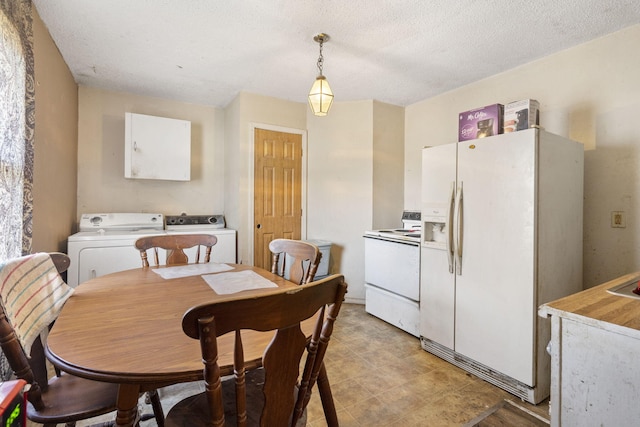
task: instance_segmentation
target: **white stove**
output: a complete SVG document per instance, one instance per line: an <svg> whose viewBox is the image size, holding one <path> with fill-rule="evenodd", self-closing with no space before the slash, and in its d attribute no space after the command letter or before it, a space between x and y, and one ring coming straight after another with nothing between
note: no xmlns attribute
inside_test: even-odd
<svg viewBox="0 0 640 427"><path fill-rule="evenodd" d="M421 216L420 212L412 211L404 211L402 217L402 228L394 228L375 230L371 230L365 231L365 237L376 238L384 240L404 242L408 243L412 242L418 245L420 244L421 232Z"/></svg>
<svg viewBox="0 0 640 427"><path fill-rule="evenodd" d="M96 214L82 214L79 224L79 232L68 237L68 253L71 259L71 263L67 273L67 282L73 288L89 279L118 271L141 267L140 253L134 246L136 240L142 236L172 234L186 234L205 233L215 235L219 240L213 248L211 258L213 262L236 263L236 230L226 229L223 215L192 215L167 216L157 213L98 213ZM166 254L160 253L161 258Z"/></svg>
<svg viewBox="0 0 640 427"><path fill-rule="evenodd" d="M364 235L365 263L365 311L419 338L420 265L421 212L405 211L402 216L402 228L394 228L366 231Z"/></svg>

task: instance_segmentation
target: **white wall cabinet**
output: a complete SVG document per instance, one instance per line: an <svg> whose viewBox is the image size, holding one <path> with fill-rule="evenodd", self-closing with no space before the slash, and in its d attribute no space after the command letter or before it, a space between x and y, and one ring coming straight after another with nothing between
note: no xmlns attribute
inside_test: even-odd
<svg viewBox="0 0 640 427"><path fill-rule="evenodd" d="M191 141L191 125L189 121L131 113L125 113L125 178L185 181L190 181Z"/></svg>

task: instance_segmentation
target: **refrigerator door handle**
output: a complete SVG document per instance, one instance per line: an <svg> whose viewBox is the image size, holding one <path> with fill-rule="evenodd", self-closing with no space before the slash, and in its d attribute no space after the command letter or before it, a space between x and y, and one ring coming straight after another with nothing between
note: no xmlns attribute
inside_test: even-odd
<svg viewBox="0 0 640 427"><path fill-rule="evenodd" d="M456 223L455 256L456 274L460 276L462 271L463 229L463 183L461 180L458 190L456 200L456 210L455 214L456 218Z"/></svg>
<svg viewBox="0 0 640 427"><path fill-rule="evenodd" d="M454 269L453 238L453 217L455 206L455 182L451 182L450 191L449 205L447 210L446 237L446 247L448 263L449 271L450 275L454 273Z"/></svg>

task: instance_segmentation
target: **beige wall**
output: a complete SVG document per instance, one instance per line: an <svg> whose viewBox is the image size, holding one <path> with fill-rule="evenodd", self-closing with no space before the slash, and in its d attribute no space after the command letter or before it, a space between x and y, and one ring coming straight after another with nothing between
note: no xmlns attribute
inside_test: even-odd
<svg viewBox="0 0 640 427"><path fill-rule="evenodd" d="M640 207L636 199L640 193L640 176L638 172L640 156L640 137L637 129L638 115L640 108L640 55L634 54L640 41L640 24L624 30L559 53L439 96L408 106L405 112L405 191L404 204L406 208L420 208L420 151L423 146L457 142L457 116L459 112L494 103L503 103L526 98L538 99L541 105L541 125L548 131L574 139L585 144L584 245L584 271L585 287L589 287L626 273L640 269ZM627 227L623 229L609 227L611 211L625 211L627 218Z"/></svg>
<svg viewBox="0 0 640 427"><path fill-rule="evenodd" d="M364 249L363 234L367 229L400 225L402 202L403 108L373 101L335 102L327 117L316 117L308 110L307 117L309 162L308 171L308 238L325 240L332 243L330 273L342 273L350 288L345 299L349 302L364 303Z"/></svg>
<svg viewBox="0 0 640 427"><path fill-rule="evenodd" d="M293 132L307 132L307 147L303 157L307 173L304 184L307 217L306 238L325 240L332 242L330 271L344 274L350 287L347 299L351 302L364 302L364 250L362 236L364 231L373 227L374 214L381 224L386 220L399 225L403 199L403 146L404 108L372 101L336 103L327 117L314 117L307 105L248 93L241 93L225 110L225 201L228 226L238 230L238 254L240 263L252 263L253 239L253 169L252 129L263 126ZM374 200L374 194L379 191L387 196Z"/></svg>
<svg viewBox="0 0 640 427"><path fill-rule="evenodd" d="M246 93L241 93L226 108L225 132L226 158L225 164L226 170L225 195L228 208L226 213L228 226L238 230L238 261L249 264L253 262L252 246L253 236L253 216L252 212L253 202L253 149L252 144L253 138L252 131L253 127L268 126L279 127L283 130L304 132L306 116L306 104L299 103L258 95Z"/></svg>
<svg viewBox="0 0 640 427"><path fill-rule="evenodd" d="M333 103L329 115L317 118L310 110L307 114L309 157L308 188L308 237L332 242L330 265L330 273L340 273L344 275L349 288L346 298L348 302L364 302L364 246L362 234L372 222L373 212L373 106L371 101Z"/></svg>
<svg viewBox="0 0 640 427"><path fill-rule="evenodd" d="M374 101L373 106L373 180L372 184L373 208L373 217L368 229L379 229L400 226L401 212L403 208L404 188L404 108L392 105Z"/></svg>
<svg viewBox="0 0 640 427"><path fill-rule="evenodd" d="M76 215L77 158L77 139L78 96L77 86L67 66L35 9L33 7L33 24L35 71L35 97L36 101L35 118L34 184L33 191L34 204L33 221L33 251L66 251L66 238L71 234Z"/></svg>
<svg viewBox="0 0 640 427"><path fill-rule="evenodd" d="M112 92L84 86L79 86L78 151L78 197L77 218L83 213L114 212L156 212L174 216L183 212L194 215L203 214L219 214L225 212L224 187L225 158L224 131L224 111L216 108L124 93ZM124 148L125 112L130 112L191 121L191 180L184 182L172 181L124 179Z"/></svg>

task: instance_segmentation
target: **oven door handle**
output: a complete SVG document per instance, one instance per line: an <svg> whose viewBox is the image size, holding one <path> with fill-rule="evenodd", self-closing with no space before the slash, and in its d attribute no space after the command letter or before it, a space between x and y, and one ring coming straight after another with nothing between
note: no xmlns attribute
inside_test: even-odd
<svg viewBox="0 0 640 427"><path fill-rule="evenodd" d="M454 273L453 242L453 217L455 206L455 182L451 182L450 195L449 205L447 210L446 239L446 248L448 263L449 271L450 275Z"/></svg>
<svg viewBox="0 0 640 427"><path fill-rule="evenodd" d="M455 252L456 274L461 276L462 268L462 262L463 240L463 229L464 231L463 222L463 182L461 181L459 185L456 200L456 227Z"/></svg>

